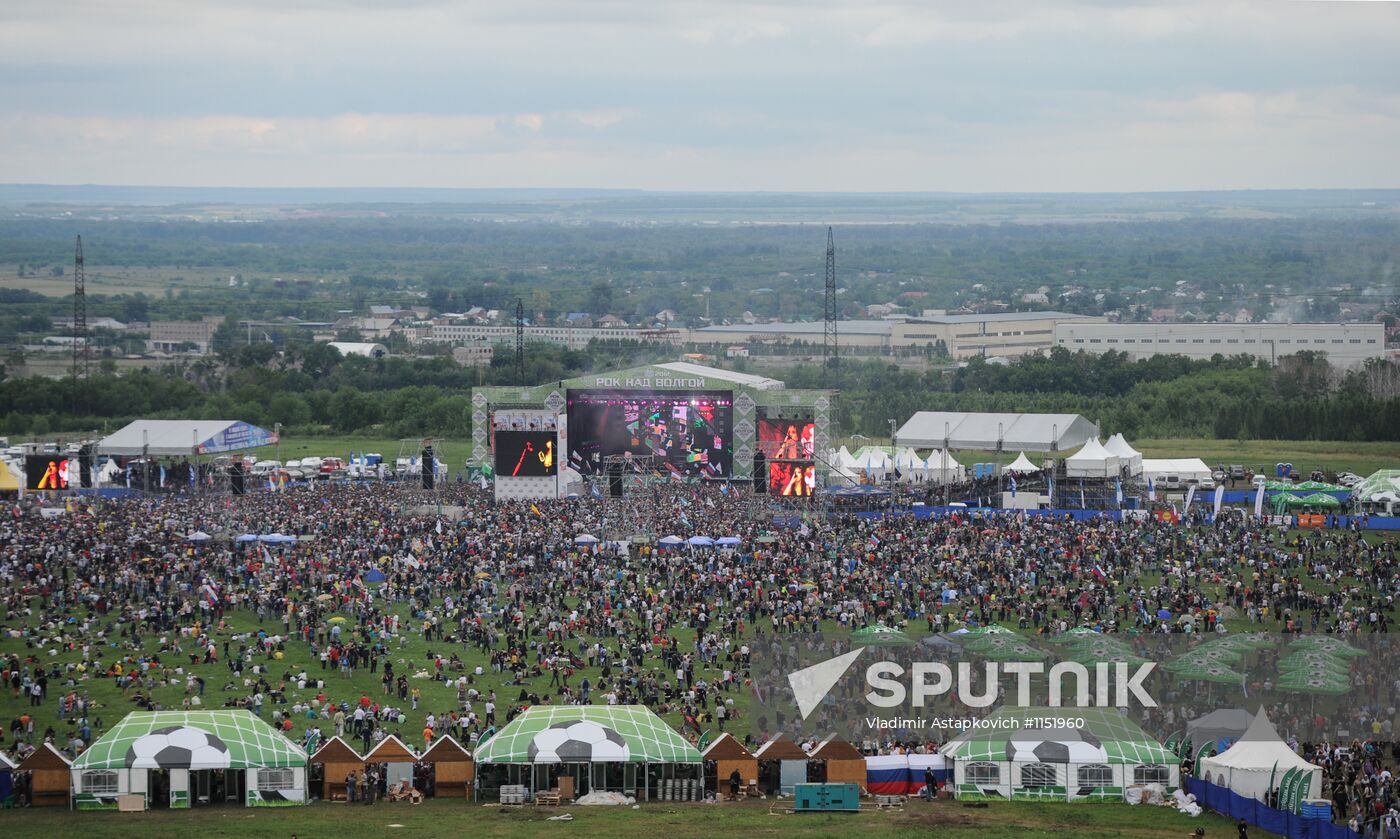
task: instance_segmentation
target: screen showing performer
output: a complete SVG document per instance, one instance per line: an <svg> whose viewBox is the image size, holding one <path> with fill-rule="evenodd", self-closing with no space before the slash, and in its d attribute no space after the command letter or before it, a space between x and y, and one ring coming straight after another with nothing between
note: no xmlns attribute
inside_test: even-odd
<svg viewBox="0 0 1400 839"><path fill-rule="evenodd" d="M814 494L816 481L815 464L810 461L777 461L768 463L768 489L770 495L792 497L809 497Z"/></svg>
<svg viewBox="0 0 1400 839"><path fill-rule="evenodd" d="M70 462L76 472L77 463L62 455L30 455L25 458L26 489L34 491L51 490L65 490L69 488L69 474Z"/></svg>
<svg viewBox="0 0 1400 839"><path fill-rule="evenodd" d="M495 434L495 467L497 477L536 477L553 476L557 474L557 431L522 431L498 430Z"/></svg>
<svg viewBox="0 0 1400 839"><path fill-rule="evenodd" d="M725 478L732 474L732 400L728 392L712 391L666 393L611 390L573 391L568 402L569 464L583 475L605 472L607 458L630 456L623 465L630 471L641 471L649 461L652 470L668 472L677 477Z"/></svg>
<svg viewBox="0 0 1400 839"><path fill-rule="evenodd" d="M815 460L814 433L815 427L811 418L784 419L761 418L758 422L758 446L768 460Z"/></svg>

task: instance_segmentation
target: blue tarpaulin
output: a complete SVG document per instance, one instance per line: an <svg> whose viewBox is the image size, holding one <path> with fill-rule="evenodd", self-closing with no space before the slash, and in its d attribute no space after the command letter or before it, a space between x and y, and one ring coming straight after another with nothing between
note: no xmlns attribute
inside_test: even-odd
<svg viewBox="0 0 1400 839"><path fill-rule="evenodd" d="M1293 839L1364 839L1360 834L1343 825L1335 825L1323 820L1308 819L1270 807L1258 801L1240 795L1228 789L1194 778L1186 778L1185 784L1186 791L1194 795L1201 805L1237 820L1241 819L1264 830Z"/></svg>

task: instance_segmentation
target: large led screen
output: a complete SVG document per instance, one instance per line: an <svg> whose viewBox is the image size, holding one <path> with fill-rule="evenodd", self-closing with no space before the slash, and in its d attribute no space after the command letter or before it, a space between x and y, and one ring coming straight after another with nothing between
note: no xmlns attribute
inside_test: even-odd
<svg viewBox="0 0 1400 839"><path fill-rule="evenodd" d="M814 494L816 479L814 463L809 461L777 461L768 463L768 491L770 495L792 497L809 497Z"/></svg>
<svg viewBox="0 0 1400 839"><path fill-rule="evenodd" d="M759 449L768 460L801 460L810 461L815 459L814 446L814 423L810 418L792 419L781 419L761 418L757 424Z"/></svg>
<svg viewBox="0 0 1400 839"><path fill-rule="evenodd" d="M572 391L568 402L569 464L582 474L605 473L610 457L621 457L623 472L645 471L643 458L650 458L653 470L689 477L728 478L732 471L732 398L728 391L702 391L667 393L613 390Z"/></svg>
<svg viewBox="0 0 1400 839"><path fill-rule="evenodd" d="M553 430L545 431L522 431L496 430L495 435L495 468L497 477L534 477L553 476L557 474L557 432Z"/></svg>
<svg viewBox="0 0 1400 839"><path fill-rule="evenodd" d="M65 455L52 454L54 455L30 455L25 457L26 488L33 491L46 490L64 490L69 488L70 474L70 464L73 471L72 479L77 480L78 463L76 459L71 460Z"/></svg>

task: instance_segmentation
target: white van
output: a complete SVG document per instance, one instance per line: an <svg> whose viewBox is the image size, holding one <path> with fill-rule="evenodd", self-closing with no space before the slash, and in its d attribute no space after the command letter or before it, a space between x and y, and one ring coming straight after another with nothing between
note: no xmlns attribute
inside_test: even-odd
<svg viewBox="0 0 1400 839"><path fill-rule="evenodd" d="M301 458L300 467L303 471L309 473L319 472L323 462L323 458L318 457Z"/></svg>
<svg viewBox="0 0 1400 839"><path fill-rule="evenodd" d="M280 461L275 460L263 460L255 462L250 473L254 475L268 475L281 467Z"/></svg>

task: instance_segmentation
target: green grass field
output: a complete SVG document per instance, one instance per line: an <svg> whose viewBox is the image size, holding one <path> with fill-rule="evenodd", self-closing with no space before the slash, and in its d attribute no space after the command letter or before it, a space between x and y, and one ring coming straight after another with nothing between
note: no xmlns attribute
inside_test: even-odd
<svg viewBox="0 0 1400 839"><path fill-rule="evenodd" d="M785 805L769 802L706 805L649 804L638 808L505 808L438 799L420 806L381 803L368 807L340 804L315 804L308 807L252 811L234 807L127 814L32 810L6 817L30 836L64 836L80 832L86 839L183 836L273 839L324 837L406 837L426 839L467 836L494 839L542 836L581 839L663 835L668 839L710 839L733 836L797 839L855 833L868 839L933 835L974 839L1023 839L1027 837L1182 839L1197 827L1205 827L1207 837L1231 837L1236 835L1231 821L1210 813L1193 819L1168 808L1118 805L1014 803L993 804L984 809L967 808L956 802L911 801L903 811L867 811L856 815L786 814ZM547 821L565 811L574 817L567 823ZM1251 827L1250 837L1273 836Z"/></svg>

